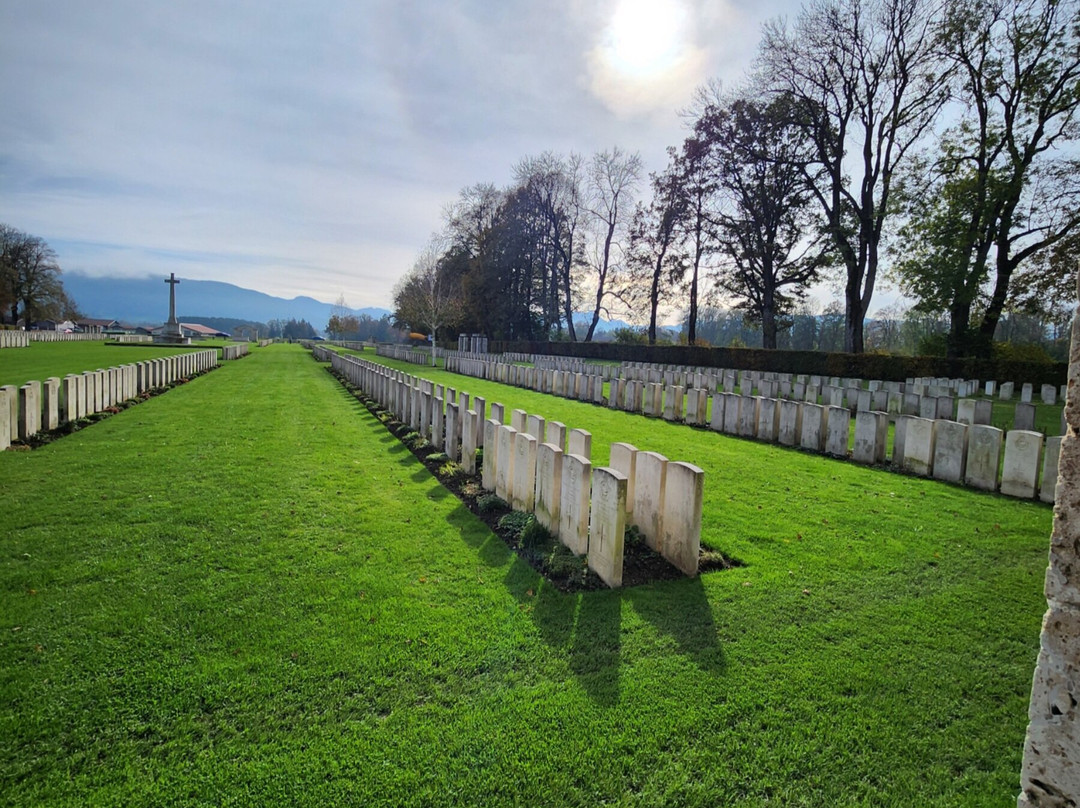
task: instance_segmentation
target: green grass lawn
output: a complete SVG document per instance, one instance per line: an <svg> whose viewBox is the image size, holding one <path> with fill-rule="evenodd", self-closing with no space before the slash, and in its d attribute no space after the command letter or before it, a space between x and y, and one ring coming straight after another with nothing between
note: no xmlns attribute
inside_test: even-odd
<svg viewBox="0 0 1080 808"><path fill-rule="evenodd" d="M211 341L180 347L134 344L116 344L108 345L100 341L77 341L73 342L31 342L27 348L0 349L0 386L12 384L19 386L33 380L41 381L54 376L62 379L65 375L69 374L139 362L199 350L220 347L221 341Z"/></svg>
<svg viewBox="0 0 1080 808"><path fill-rule="evenodd" d="M1050 509L414 367L415 372L594 432L594 459L618 438L706 468L705 541L749 563L745 568L632 589L567 595L552 589L440 486L372 416L298 346L275 345L34 452L0 452L0 499L4 521L0 573L0 793L9 805L723 805L1014 806L1029 692L1037 650Z"/></svg>

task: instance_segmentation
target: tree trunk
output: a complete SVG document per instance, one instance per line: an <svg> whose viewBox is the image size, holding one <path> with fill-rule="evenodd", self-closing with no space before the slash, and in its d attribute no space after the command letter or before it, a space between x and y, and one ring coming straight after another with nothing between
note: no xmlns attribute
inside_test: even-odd
<svg viewBox="0 0 1080 808"><path fill-rule="evenodd" d="M689 297L689 305L687 329L687 344L692 347L696 341L696 323L698 315L698 295L699 273L699 253L696 253L694 262Z"/></svg>

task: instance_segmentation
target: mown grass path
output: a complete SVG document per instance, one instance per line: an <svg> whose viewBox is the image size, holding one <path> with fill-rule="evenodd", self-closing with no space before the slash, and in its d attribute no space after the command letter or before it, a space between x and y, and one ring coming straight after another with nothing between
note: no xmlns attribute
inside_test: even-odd
<svg viewBox="0 0 1080 808"><path fill-rule="evenodd" d="M632 430L585 417L588 405L490 390L488 398L594 430L594 457L606 457L606 441L622 438L707 467L707 531L710 542L750 563L743 569L625 591L564 595L552 590L462 507L319 365L296 346L273 346L32 453L0 453L0 795L11 805L808 805L1014 805L1040 616L1050 510L806 456L625 416Z"/></svg>

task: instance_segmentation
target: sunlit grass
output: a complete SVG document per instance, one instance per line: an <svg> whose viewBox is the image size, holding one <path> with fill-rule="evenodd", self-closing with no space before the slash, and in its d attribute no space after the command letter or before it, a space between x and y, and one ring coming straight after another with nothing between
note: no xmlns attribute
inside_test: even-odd
<svg viewBox="0 0 1080 808"><path fill-rule="evenodd" d="M445 376L461 389L594 431L594 459L618 438L706 468L706 541L750 563L742 569L627 590L565 595L548 586L441 487L386 430L318 364L294 346L274 346L32 453L0 453L0 491L5 527L0 558L0 792L11 805L598 805L1014 805L1040 617L1050 509L458 377Z"/></svg>

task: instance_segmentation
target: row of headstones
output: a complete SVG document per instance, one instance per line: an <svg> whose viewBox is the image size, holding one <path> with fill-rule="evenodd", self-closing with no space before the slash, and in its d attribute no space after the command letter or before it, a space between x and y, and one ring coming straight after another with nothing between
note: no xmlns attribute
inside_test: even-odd
<svg viewBox="0 0 1080 808"><path fill-rule="evenodd" d="M908 398L896 400L896 414L904 414L926 416L925 409L935 403L922 404L921 398L952 400L977 395L982 387L986 396L1009 400L1014 397L1016 384L987 381L983 387L978 380L952 379L944 377L912 377L904 383L813 375L657 364L640 362L624 362L618 365L590 363L580 360L540 355L507 353L469 359L508 364L527 362L537 367L599 376L606 380L619 379L676 386L702 388L712 391L754 393L772 398L792 398L841 407L845 400L852 410L887 409L887 395L904 394ZM1065 384L1060 389L1045 383L1039 390L1043 404L1054 404L1065 396ZM1032 403L1035 385L1026 383L1021 386L1021 403Z"/></svg>
<svg viewBox="0 0 1080 808"><path fill-rule="evenodd" d="M410 348L406 346L384 343L379 343L376 348L377 355L386 357L415 364L427 365L431 365L431 354L427 351L421 351Z"/></svg>
<svg viewBox="0 0 1080 808"><path fill-rule="evenodd" d="M222 346L222 360L235 360L240 358L249 354L249 344L245 342L243 343L232 343Z"/></svg>
<svg viewBox="0 0 1080 808"><path fill-rule="evenodd" d="M29 332L9 330L0 330L0 348L8 348L29 347Z"/></svg>
<svg viewBox="0 0 1080 808"><path fill-rule="evenodd" d="M893 418L908 415L925 418L954 420L969 424L991 424L993 402L987 399L957 399L950 395L935 395L952 389L945 386L928 386L917 380L911 384L871 382L867 389L856 386L857 380L827 379L815 376L780 379L753 378L733 371L718 373L649 370L649 382L619 378L610 380L607 401L612 408L658 416L664 412L656 402L664 390L685 391L687 386L676 382L692 382L690 389L716 390L732 393L736 390L754 390L764 398L784 398L829 406L846 407L854 413L865 411L885 411ZM448 356L447 370L581 400L603 403L603 376L547 369L465 356ZM1035 427L1035 405L1021 401L1015 409L1014 429L1033 431ZM1054 399L1056 392L1051 384L1043 389L1044 399ZM958 385L959 392L970 393L977 381Z"/></svg>
<svg viewBox="0 0 1080 808"><path fill-rule="evenodd" d="M509 503L514 510L533 513L538 521L574 553L587 555L589 566L611 587L621 586L625 526L636 525L647 543L689 576L697 574L703 504L704 471L688 463L674 462L655 452L639 452L632 444L618 443L611 446L610 466L592 468L590 433L514 409L507 425L503 404L491 403L491 418L485 418L486 400L466 394L365 360L338 355L317 347L315 358L330 362L336 370L453 460L460 459L466 473L475 474L476 447L483 447L482 487Z"/></svg>
<svg viewBox="0 0 1080 808"><path fill-rule="evenodd" d="M205 350L103 369L68 375L63 378L52 377L43 381L31 381L19 387L12 385L0 387L0 450L6 449L15 440L25 440L40 432L56 429L62 424L98 412L150 390L166 386L178 379L190 376L216 366L218 362L218 350Z"/></svg>
<svg viewBox="0 0 1080 808"><path fill-rule="evenodd" d="M152 337L147 334L108 334L100 332L71 333L52 331L28 331L28 336L31 342L61 342L84 341L100 341L107 340L115 342L132 343L152 342Z"/></svg>
<svg viewBox="0 0 1080 808"><path fill-rule="evenodd" d="M1033 498L1037 492L1043 501L1053 502L1060 438L1045 438L1031 429L1017 428L1006 433L988 425L991 401L964 399L957 403L956 421L943 417L946 403L949 417L953 414L951 397L921 398L935 407L916 416L894 410L901 393L829 386L830 404L727 393L709 394L709 390L618 379L611 382L607 402L610 407L699 426L709 425L715 431L794 446L839 457L848 457L852 409L842 405L841 393L857 397L855 439L850 455L856 462L880 464L886 461L888 427L891 415L896 421L892 464L903 471L1023 498ZM560 395L601 403L602 378L466 359L453 363L462 372ZM870 409L879 393L887 396L888 411ZM1016 415L1028 407L1033 426L1033 405L1020 404ZM907 431L913 435L909 444L904 441Z"/></svg>

